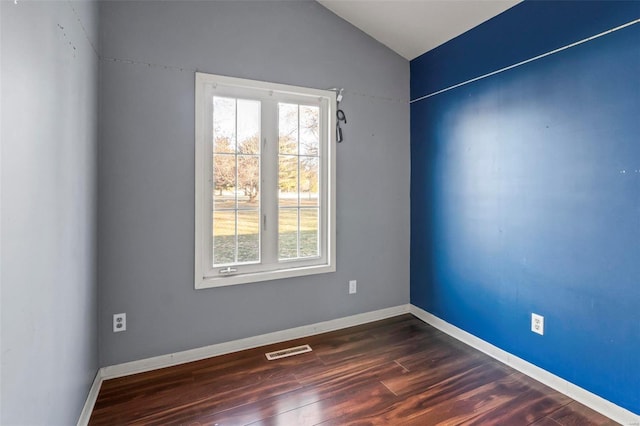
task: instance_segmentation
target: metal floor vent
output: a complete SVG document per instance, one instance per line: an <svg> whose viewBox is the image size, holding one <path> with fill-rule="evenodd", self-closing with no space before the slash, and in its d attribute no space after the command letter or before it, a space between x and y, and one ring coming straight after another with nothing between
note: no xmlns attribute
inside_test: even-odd
<svg viewBox="0 0 640 426"><path fill-rule="evenodd" d="M265 355L268 360L274 360L305 353L313 351L309 345L302 345L304 346L299 346L285 349L277 351L266 353Z"/></svg>

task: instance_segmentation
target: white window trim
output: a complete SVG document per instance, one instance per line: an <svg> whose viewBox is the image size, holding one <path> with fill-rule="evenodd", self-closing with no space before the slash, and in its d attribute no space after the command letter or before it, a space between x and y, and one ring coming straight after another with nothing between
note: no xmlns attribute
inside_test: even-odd
<svg viewBox="0 0 640 426"><path fill-rule="evenodd" d="M336 95L333 91L308 88L222 76L196 72L195 77L195 215L195 259L194 264L195 280L195 288L200 289L240 284L334 272L336 268L336 141L335 133ZM208 275L211 268L205 261L210 254L211 228L211 184L208 172L211 168L211 150L205 126L208 121L205 115L210 111L206 106L205 88L223 86L238 90L247 89L261 91L265 93L276 93L280 96L292 95L297 96L303 95L317 97L327 102L327 113L326 122L323 130L327 136L328 142L325 153L329 165L321 171L322 180L327 184L326 207L326 221L326 241L320 241L323 253L322 263L309 265L303 261L286 262L282 261L283 268L275 270L241 273L234 275L213 277Z"/></svg>

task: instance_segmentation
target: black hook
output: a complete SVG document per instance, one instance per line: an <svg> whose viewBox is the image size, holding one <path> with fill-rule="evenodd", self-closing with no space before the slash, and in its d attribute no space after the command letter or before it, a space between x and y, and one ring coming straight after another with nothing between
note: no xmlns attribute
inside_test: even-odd
<svg viewBox="0 0 640 426"><path fill-rule="evenodd" d="M342 121L346 124L347 122L346 117L344 113L341 109L338 109L336 113L338 122Z"/></svg>
<svg viewBox="0 0 640 426"><path fill-rule="evenodd" d="M342 129L341 131L340 122L348 123L347 122L346 117L344 113L341 109L338 109L336 113L337 118L336 129L336 139L338 143L342 142L343 140Z"/></svg>

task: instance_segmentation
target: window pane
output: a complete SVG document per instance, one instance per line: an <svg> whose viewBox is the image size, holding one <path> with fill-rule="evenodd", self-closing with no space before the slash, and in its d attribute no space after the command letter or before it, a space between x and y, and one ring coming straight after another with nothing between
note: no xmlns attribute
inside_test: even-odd
<svg viewBox="0 0 640 426"><path fill-rule="evenodd" d="M237 104L237 145L238 153L245 154L259 154L260 150L260 145L261 103L258 101L238 99Z"/></svg>
<svg viewBox="0 0 640 426"><path fill-rule="evenodd" d="M298 142L299 138L298 131L298 105L294 104L290 104L278 103L279 115L279 124L278 128L279 132L279 152L282 154L298 154Z"/></svg>
<svg viewBox="0 0 640 426"><path fill-rule="evenodd" d="M318 218L319 210L316 208L305 208L300 210L300 257L308 257L319 256L319 239Z"/></svg>
<svg viewBox="0 0 640 426"><path fill-rule="evenodd" d="M311 157L301 156L299 159L299 166L300 206L318 206L319 181L319 157Z"/></svg>
<svg viewBox="0 0 640 426"><path fill-rule="evenodd" d="M260 158L256 155L237 155L238 167L237 208L259 208L260 170Z"/></svg>
<svg viewBox="0 0 640 426"><path fill-rule="evenodd" d="M300 127L299 131L300 137L300 155L319 156L319 107L307 106L300 106Z"/></svg>
<svg viewBox="0 0 640 426"><path fill-rule="evenodd" d="M278 241L279 259L290 259L298 257L298 208L280 208L279 211L278 234Z"/></svg>
<svg viewBox="0 0 640 426"><path fill-rule="evenodd" d="M298 206L298 156L291 156L279 155L279 180L278 184L279 188L279 205Z"/></svg>
<svg viewBox="0 0 640 426"><path fill-rule="evenodd" d="M213 266L229 264L260 261L260 229L259 225L260 209L259 197L260 183L260 149L261 105L259 101L218 97L214 97L213 127L214 135L213 172L213 211Z"/></svg>
<svg viewBox="0 0 640 426"><path fill-rule="evenodd" d="M279 256L280 260L319 256L319 230L318 226L319 202L319 150L320 142L319 127L320 107L280 103L279 108L279 128L280 144L279 167Z"/></svg>
<svg viewBox="0 0 640 426"><path fill-rule="evenodd" d="M213 150L214 153L226 153L235 152L236 146L236 100L232 98L213 97L213 141L214 145Z"/></svg>
<svg viewBox="0 0 640 426"><path fill-rule="evenodd" d="M260 240L259 230L260 226L260 212L257 210L253 211L238 211L237 221L238 219L238 262L256 262L260 260L259 250Z"/></svg>
<svg viewBox="0 0 640 426"><path fill-rule="evenodd" d="M213 213L213 265L220 265L235 262L236 242L235 233L236 235L236 219L235 210L229 211L217 211Z"/></svg>
<svg viewBox="0 0 640 426"><path fill-rule="evenodd" d="M229 208L235 208L235 196L233 190L235 186L236 172L236 159L234 154L218 154L213 156L214 195L214 209Z"/></svg>

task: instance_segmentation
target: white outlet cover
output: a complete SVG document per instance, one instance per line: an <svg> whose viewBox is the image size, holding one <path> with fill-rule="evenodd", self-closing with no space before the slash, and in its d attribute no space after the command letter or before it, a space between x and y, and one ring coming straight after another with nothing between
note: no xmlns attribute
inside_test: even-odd
<svg viewBox="0 0 640 426"><path fill-rule="evenodd" d="M357 291L357 280L350 280L349 283L349 294L355 294Z"/></svg>
<svg viewBox="0 0 640 426"><path fill-rule="evenodd" d="M120 313L118 314L114 314L113 317L113 332L119 332L126 331L126 313Z"/></svg>
<svg viewBox="0 0 640 426"><path fill-rule="evenodd" d="M543 316L538 314L532 313L531 316L531 331L538 334L543 335L544 335L544 318Z"/></svg>

